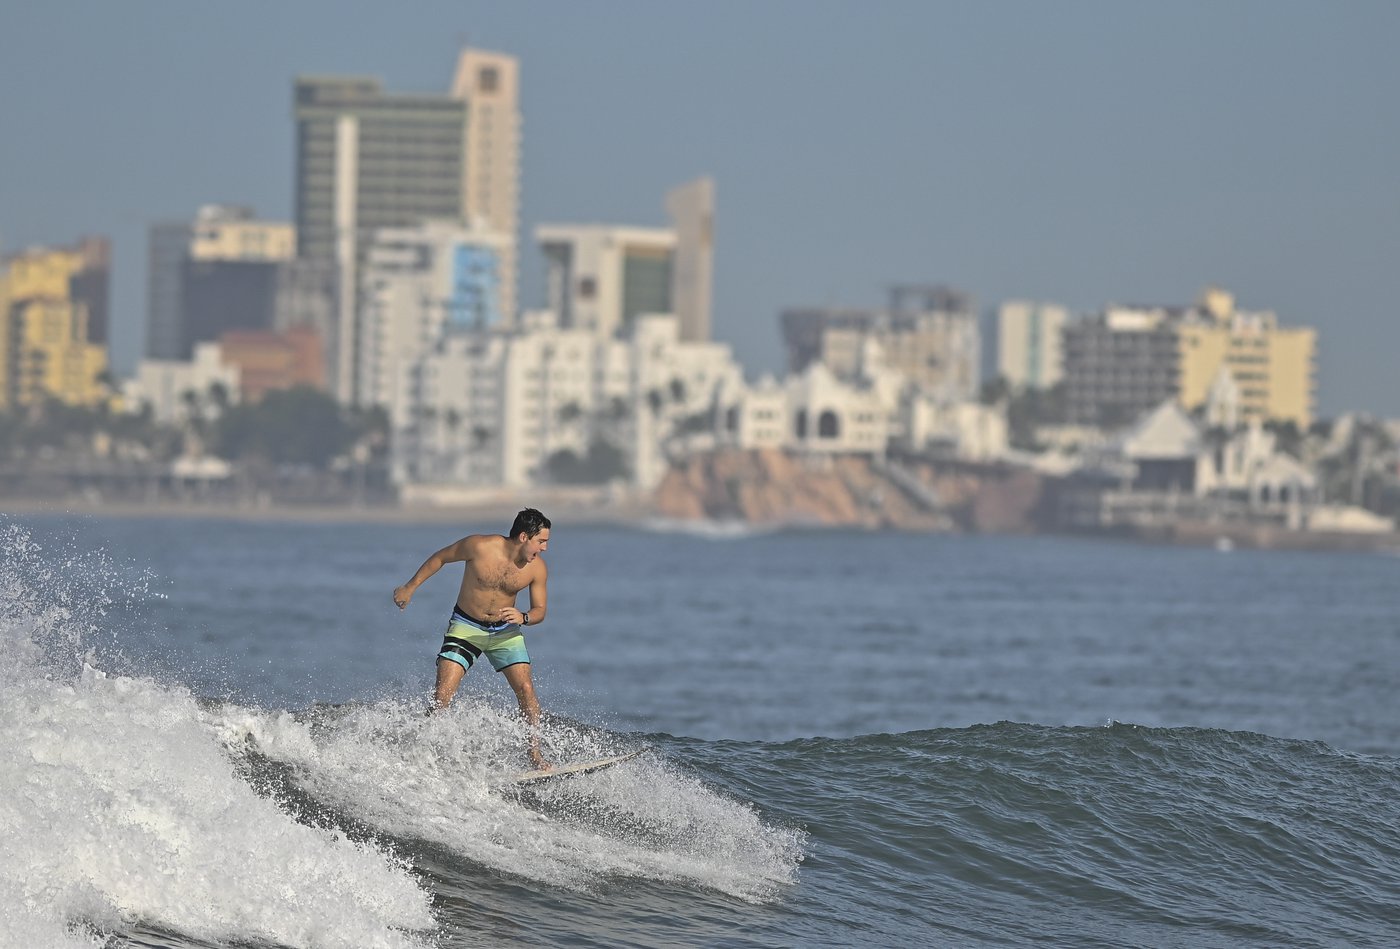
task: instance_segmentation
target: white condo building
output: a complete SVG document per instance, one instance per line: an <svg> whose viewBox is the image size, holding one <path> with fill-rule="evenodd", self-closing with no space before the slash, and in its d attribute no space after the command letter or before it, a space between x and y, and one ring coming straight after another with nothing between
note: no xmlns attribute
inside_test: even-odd
<svg viewBox="0 0 1400 949"><path fill-rule="evenodd" d="M882 398L881 388L866 379L854 383L840 381L823 363L813 363L805 372L791 378L788 385L789 409L792 414L792 438L788 445L798 450L809 453L882 455L885 451L892 417L897 406Z"/></svg>
<svg viewBox="0 0 1400 949"><path fill-rule="evenodd" d="M547 263L547 308L558 315L561 328L583 330L605 338L628 332L641 313L672 312L671 287L676 236L671 230L605 225L543 225L536 229L536 238Z"/></svg>
<svg viewBox="0 0 1400 949"><path fill-rule="evenodd" d="M723 392L721 397L725 413L724 441L731 446L746 450L767 449L784 449L790 445L790 413L788 392L784 385L771 375L764 375L752 386L741 383Z"/></svg>
<svg viewBox="0 0 1400 949"><path fill-rule="evenodd" d="M150 408L152 421L164 425L182 424L197 415L212 417L218 414L220 400L232 405L240 400L240 371L236 366L225 363L219 343L201 343L196 345L191 360L145 359L138 364L135 376L124 383L122 390L123 400L129 411L138 412L145 406Z"/></svg>
<svg viewBox="0 0 1400 949"><path fill-rule="evenodd" d="M363 404L386 407L394 426L406 425L417 402L419 362L448 337L499 326L505 250L510 238L479 226L467 227L451 221L430 221L416 227L386 228L375 233L362 268L357 336L361 341L353 385Z"/></svg>
<svg viewBox="0 0 1400 949"><path fill-rule="evenodd" d="M602 446L615 454L629 483L644 490L655 486L666 473L673 438L688 431L712 430L718 415L719 393L742 385L742 373L727 344L681 342L678 318L669 314L643 314L636 319L627 338L604 338L588 330L559 326L553 313L525 313L517 331L449 334L420 360L413 407L395 417L392 475L396 483L518 488L549 481L561 456L588 457Z"/></svg>
<svg viewBox="0 0 1400 949"><path fill-rule="evenodd" d="M664 201L673 226L667 229L595 224L546 224L537 228L535 236L547 263L547 308L559 315L559 326L569 329L584 329L603 336L628 335L640 314L673 313L678 319L680 342L698 343L710 340L713 261L714 182L702 177L671 190Z"/></svg>
<svg viewBox="0 0 1400 949"><path fill-rule="evenodd" d="M641 487L653 487L663 479L670 461L666 449L671 439L688 433L712 436L722 419L718 395L743 383L742 368L735 360L728 344L681 340L679 318L666 315L648 315L639 321L630 341L632 363L634 435L631 464L635 482Z"/></svg>
<svg viewBox="0 0 1400 949"><path fill-rule="evenodd" d="M1006 379L1014 389L1048 389L1060 381L1064 375L1063 330L1069 319L1067 308L1056 305L1009 300L998 307L996 315L996 375Z"/></svg>
<svg viewBox="0 0 1400 949"><path fill-rule="evenodd" d="M742 373L728 346L709 342L712 268L713 182L701 178L670 191L665 201L674 229L592 225L545 225L536 234L548 267L548 309L511 319L488 312L482 316L471 302L492 300L486 264L495 255L498 287L507 281L509 238L479 217L471 230L437 222L379 230L366 253L361 285L357 369L353 387L364 403L386 406L393 427L391 478L418 496L459 494L464 490L516 489L542 483L622 478L645 490L662 480L673 453L695 437L714 438L721 392L743 388ZM463 187L471 194L486 185L469 177ZM463 69L480 79L479 64L464 62ZM474 265L464 274L463 259L469 247ZM478 144L497 130L467 137ZM492 163L481 159L474 164L480 173Z"/></svg>
<svg viewBox="0 0 1400 949"><path fill-rule="evenodd" d="M891 444L915 451L935 450L966 461L989 461L1005 456L1009 444L1005 411L966 400L952 399L914 384L903 371L890 365L883 346L869 338L859 347L851 377L840 378L823 362L814 362L781 383L767 376L753 386L739 385L723 392L724 422L717 435L723 443L741 449L785 449L810 454L861 454L882 457Z"/></svg>

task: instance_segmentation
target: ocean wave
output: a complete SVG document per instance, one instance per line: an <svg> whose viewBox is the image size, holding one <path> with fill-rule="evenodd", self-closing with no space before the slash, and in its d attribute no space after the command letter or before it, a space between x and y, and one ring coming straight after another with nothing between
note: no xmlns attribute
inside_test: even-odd
<svg viewBox="0 0 1400 949"><path fill-rule="evenodd" d="M749 805L717 792L654 753L607 772L520 790L502 779L521 767L526 735L516 713L467 700L434 717L398 700L291 712L199 699L168 672L160 677L107 673L100 645L115 641L101 604L125 595L125 576L94 554L52 560L12 524L4 537L0 584L0 761L0 824L7 842L0 859L0 946L103 946L113 933L172 932L187 944L249 943L307 947L414 947L434 944L440 922L433 915L433 894L415 860L466 878L513 876L531 885L587 891L623 878L700 888L759 903L793 882L803 854L801 831L763 822ZM556 761L599 757L620 750L630 739L570 723L553 723L547 738Z"/></svg>
<svg viewBox="0 0 1400 949"><path fill-rule="evenodd" d="M1151 728L1116 722L1103 726L1046 726L1006 722L963 728L765 743L679 741L687 755L735 795L758 795L776 818L796 819L810 834L815 859L843 867L826 896L842 913L806 921L825 943L845 926L843 917L922 920L930 943L993 942L1052 944L1117 943L1126 926L1137 943L1295 944L1300 932L1323 944L1377 944L1377 935L1400 923L1400 846L1400 805L1392 793L1400 780L1400 760L1338 751L1323 743L1203 728ZM978 905L977 926L950 906Z"/></svg>
<svg viewBox="0 0 1400 949"><path fill-rule="evenodd" d="M372 844L298 822L240 778L190 692L146 678L108 675L94 667L92 585L100 581L101 565L80 559L56 566L13 528L6 538L0 578L6 605L0 619L0 760L0 823L7 844L0 853L0 944L18 947L103 945L106 934L138 923L159 926L204 940L233 940L313 947L407 947L425 944L420 934L434 927L428 896L402 861Z"/></svg>
<svg viewBox="0 0 1400 949"><path fill-rule="evenodd" d="M0 833L0 947L146 945L418 946L524 942L580 946L635 944L853 945L1390 944L1400 924L1399 760L1342 751L1323 743L1216 729L1002 723L854 737L745 742L615 732L557 718L546 721L547 751L559 762L645 748L643 756L608 771L522 790L503 781L523 764L527 734L508 696L467 693L450 712L425 718L416 698L286 710L196 696L186 665L120 661L122 600L142 594L140 577L83 552L43 553L19 530L0 526Z"/></svg>
<svg viewBox="0 0 1400 949"><path fill-rule="evenodd" d="M428 851L467 872L503 873L544 885L585 890L622 877L706 887L744 900L765 901L793 882L802 854L802 835L793 829L766 825L747 804L716 792L655 753L589 776L514 789L505 779L525 765L526 730L515 711L464 698L448 711L425 717L422 707L390 701L317 710L301 715L228 707L216 715L228 748L247 757L254 776L305 802L306 817L330 815L342 826L384 836L408 852ZM628 738L570 723L552 722L545 731L546 748L556 761L592 760L628 750Z"/></svg>

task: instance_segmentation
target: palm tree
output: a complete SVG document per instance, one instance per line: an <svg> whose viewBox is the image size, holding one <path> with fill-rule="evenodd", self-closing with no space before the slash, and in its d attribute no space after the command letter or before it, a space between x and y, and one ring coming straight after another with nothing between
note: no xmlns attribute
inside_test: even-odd
<svg viewBox="0 0 1400 949"><path fill-rule="evenodd" d="M231 403L231 396L228 388L222 381L215 381L209 384L207 392L209 400L218 410L220 416L226 411Z"/></svg>
<svg viewBox="0 0 1400 949"><path fill-rule="evenodd" d="M114 373L108 368L104 368L96 374L94 378L96 383L104 390L109 398L115 397L118 393L119 388Z"/></svg>
<svg viewBox="0 0 1400 949"><path fill-rule="evenodd" d="M443 418L448 430L448 443L447 450L443 453L448 457L447 466L450 468L454 466L460 453L458 447L458 431L462 421L462 414L454 407L449 407L444 414Z"/></svg>
<svg viewBox="0 0 1400 949"><path fill-rule="evenodd" d="M202 440L206 427L202 401L198 392L192 389L186 389L181 394L180 398L185 407L187 414L187 420L190 430Z"/></svg>

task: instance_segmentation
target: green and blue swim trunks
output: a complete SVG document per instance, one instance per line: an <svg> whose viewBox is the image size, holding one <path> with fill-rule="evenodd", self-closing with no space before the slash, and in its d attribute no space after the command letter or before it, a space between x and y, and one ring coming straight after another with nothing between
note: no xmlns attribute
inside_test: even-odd
<svg viewBox="0 0 1400 949"><path fill-rule="evenodd" d="M466 670L484 653L495 671L500 671L510 665L530 662L520 625L512 623L489 623L475 619L455 605L438 658L456 662Z"/></svg>

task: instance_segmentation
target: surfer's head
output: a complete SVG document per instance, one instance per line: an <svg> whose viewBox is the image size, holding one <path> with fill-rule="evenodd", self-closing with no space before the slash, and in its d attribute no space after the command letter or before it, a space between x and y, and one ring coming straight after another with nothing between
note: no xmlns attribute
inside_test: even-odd
<svg viewBox="0 0 1400 949"><path fill-rule="evenodd" d="M523 560L528 563L547 548L551 525L550 519L537 509L527 508L518 512L511 529L511 539L522 545Z"/></svg>

